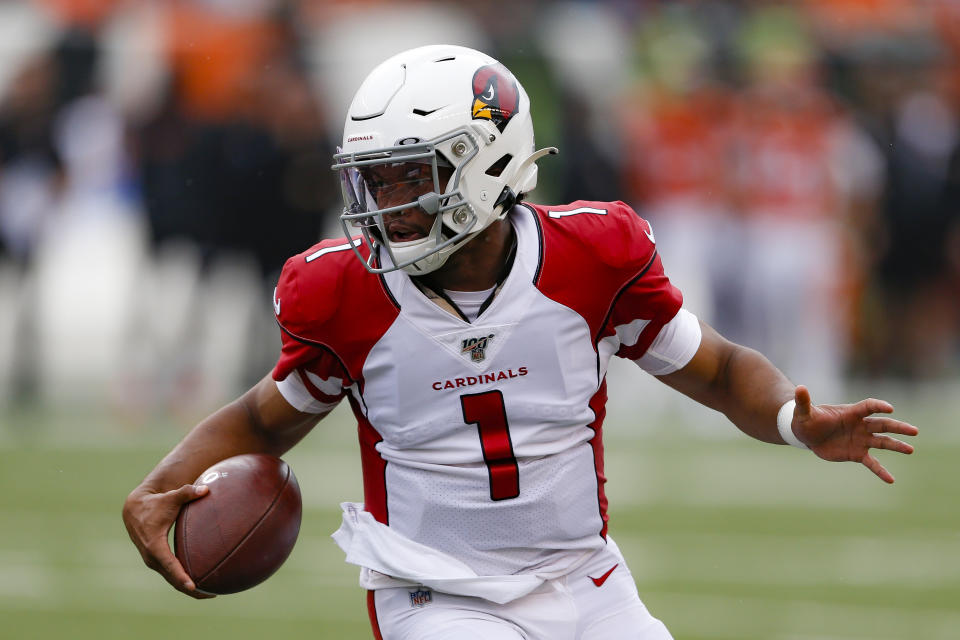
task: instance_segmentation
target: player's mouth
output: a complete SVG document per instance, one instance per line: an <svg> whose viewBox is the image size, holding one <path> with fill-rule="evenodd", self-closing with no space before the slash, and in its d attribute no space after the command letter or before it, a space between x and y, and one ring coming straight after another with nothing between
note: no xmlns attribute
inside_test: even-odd
<svg viewBox="0 0 960 640"><path fill-rule="evenodd" d="M390 241L396 243L409 242L425 238L427 234L420 230L412 226L401 223L388 224L387 234Z"/></svg>

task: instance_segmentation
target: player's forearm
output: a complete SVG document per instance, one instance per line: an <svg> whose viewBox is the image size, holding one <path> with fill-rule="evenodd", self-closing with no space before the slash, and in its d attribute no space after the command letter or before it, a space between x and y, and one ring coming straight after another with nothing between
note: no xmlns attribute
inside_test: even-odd
<svg viewBox="0 0 960 640"><path fill-rule="evenodd" d="M701 344L694 358L682 369L660 378L667 384L695 400L726 415L736 426L749 435L760 440L773 443L782 443L776 427L776 416L781 406L793 397L794 387L784 374L760 353L726 340L707 324L701 323L702 335Z"/></svg>
<svg viewBox="0 0 960 640"><path fill-rule="evenodd" d="M267 377L240 398L218 410L197 425L162 459L140 485L150 491L167 491L192 482L207 468L220 460L243 453L267 453L278 456L286 452L308 432L321 416L308 416L295 411L277 393L275 383Z"/></svg>
<svg viewBox="0 0 960 640"><path fill-rule="evenodd" d="M216 462L240 453L271 452L272 444L253 424L241 401L237 400L219 410L194 427L155 467L140 485L156 492L171 490L192 482L207 468Z"/></svg>
<svg viewBox="0 0 960 640"><path fill-rule="evenodd" d="M745 433L759 440L772 443L782 443L776 422L778 412L785 402L793 398L794 386L778 368L759 352L735 344L728 361L714 391L716 408Z"/></svg>

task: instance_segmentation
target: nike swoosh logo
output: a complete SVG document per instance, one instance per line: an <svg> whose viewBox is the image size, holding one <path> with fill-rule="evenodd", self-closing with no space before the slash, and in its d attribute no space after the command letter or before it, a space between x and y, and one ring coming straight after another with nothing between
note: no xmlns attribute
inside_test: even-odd
<svg viewBox="0 0 960 640"><path fill-rule="evenodd" d="M655 244L655 238L652 230L652 226L648 220L647 225L648 223L648 229L650 230L645 229L644 232L646 236L647 236L651 243Z"/></svg>
<svg viewBox="0 0 960 640"><path fill-rule="evenodd" d="M616 564L608 570L608 571L598 578L587 576L592 580L596 587L601 587L612 573L620 564Z"/></svg>
<svg viewBox="0 0 960 640"><path fill-rule="evenodd" d="M276 315L280 316L281 301L276 297L277 291L275 287L274 293L273 304L275 311Z"/></svg>

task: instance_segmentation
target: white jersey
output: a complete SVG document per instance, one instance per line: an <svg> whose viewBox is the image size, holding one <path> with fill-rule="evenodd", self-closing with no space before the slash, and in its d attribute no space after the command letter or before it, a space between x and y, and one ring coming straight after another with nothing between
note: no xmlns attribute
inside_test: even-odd
<svg viewBox="0 0 960 640"><path fill-rule="evenodd" d="M605 544L607 524L602 434L608 361L613 354L632 359L658 375L677 369L690 360L701 336L695 318L681 310L681 296L664 275L649 225L623 203L578 202L558 207L520 205L509 215L518 241L514 264L492 303L471 323L436 305L403 270L376 276L367 272L345 240L323 242L287 262L273 300L283 335L283 352L273 374L283 395L299 410L325 412L346 394L358 419L366 509L378 521L409 540L454 557L480 576L561 574Z"/></svg>

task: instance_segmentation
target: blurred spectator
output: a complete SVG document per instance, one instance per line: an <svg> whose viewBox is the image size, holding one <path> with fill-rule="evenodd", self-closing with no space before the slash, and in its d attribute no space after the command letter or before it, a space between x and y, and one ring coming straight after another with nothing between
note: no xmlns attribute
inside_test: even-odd
<svg viewBox="0 0 960 640"><path fill-rule="evenodd" d="M749 85L738 97L735 209L742 218L740 328L731 335L771 356L788 374L831 398L841 393L850 351L850 328L863 273L851 215L855 202L873 197L880 184L878 151L844 110L820 85L815 51L801 14L787 7L757 8L744 24L740 42Z"/></svg>
<svg viewBox="0 0 960 640"><path fill-rule="evenodd" d="M53 124L58 112L57 90L59 68L52 53L43 53L27 62L13 79L0 106L0 248L22 264L26 264L31 256L44 221L57 201L62 190L64 178L62 161L53 141Z"/></svg>
<svg viewBox="0 0 960 640"><path fill-rule="evenodd" d="M199 411L246 384L268 364L274 342L249 338L273 329L268 300L283 261L319 240L327 214L339 199L339 189L328 164L333 147L322 122L322 107L308 80L296 15L271 1L222 6L215 3L179 2L172 6L168 28L170 81L159 109L132 132L143 202L149 219L156 270L154 282L157 298L168 302L170 321L153 329L160 348L141 355L141 379L153 368L154 392L162 407L168 402ZM147 310L156 303L145 300Z"/></svg>
<svg viewBox="0 0 960 640"><path fill-rule="evenodd" d="M325 215L340 194L327 164L332 147L322 123L320 106L307 80L298 33L293 23L297 16L276 11L272 2L246 3L229 8L212 3L178 2L171 5L169 32L171 81L160 110L135 133L145 206L149 215L154 243L159 245L170 239L189 239L200 245L206 261L222 250L255 254L264 276L272 277L288 256L312 244L319 237Z"/></svg>
<svg viewBox="0 0 960 640"><path fill-rule="evenodd" d="M617 161L617 152L621 150L618 144L615 148L603 135L598 135L597 113L577 94L572 92L560 99L560 121L566 124L557 145L566 158L553 172L558 174L559 191L557 195L557 202L572 202L579 199L602 201L621 200L623 196L620 175L622 170ZM543 192L538 187L537 199L542 198Z"/></svg>
<svg viewBox="0 0 960 640"><path fill-rule="evenodd" d="M33 0L39 5L45 8L58 17L62 23L72 25L77 28L89 31L96 31L110 16L124 0Z"/></svg>
<svg viewBox="0 0 960 640"><path fill-rule="evenodd" d="M279 3L274 0L252 0L233 2L213 0L172 0L165 3L168 54L171 70L185 115L195 120L214 121L231 117L241 107L251 78L261 73L280 37L279 25L270 18Z"/></svg>
<svg viewBox="0 0 960 640"><path fill-rule="evenodd" d="M960 193L957 189L959 136L956 105L943 94L934 70L918 68L910 63L899 76L904 82L881 131L887 171L887 179L881 211L884 223L884 242L878 254L876 274L880 306L885 311L879 320L885 329L869 353L871 366L883 371L916 377L945 374L956 367L957 329L959 322L955 274L951 270L950 243L951 233L960 218Z"/></svg>
<svg viewBox="0 0 960 640"><path fill-rule="evenodd" d="M922 9L914 0L806 0L805 7L823 43L829 46L849 46L852 40L874 38L878 36L915 32L919 28L928 27L931 16L930 5ZM950 4L937 2L931 4Z"/></svg>
<svg viewBox="0 0 960 640"><path fill-rule="evenodd" d="M36 246L49 212L58 204L63 190L64 174L62 159L53 141L53 125L56 115L57 66L52 54L46 52L29 59L11 79L0 104L0 405L13 406L30 388L34 361L25 345L31 343L26 311L21 303L25 300L24 274L32 264Z"/></svg>
<svg viewBox="0 0 960 640"><path fill-rule="evenodd" d="M540 16L531 16L531 34L516 37L517 24L507 31L507 36L499 38L501 51L496 54L513 72L524 78L524 85L531 97L531 110L537 124L537 140L559 147L560 157L542 165L534 200L541 202L561 201L566 203L577 199L620 200L624 198L621 187L623 140L615 114L620 97L629 77L629 57L623 54L630 48L629 24L623 21L618 7L613 3L590 3L565 1L553 4L549 11L540 10ZM514 52L517 42L537 42L542 57L524 47ZM591 34L588 46L583 34ZM544 68L537 68L531 62L540 62Z"/></svg>

